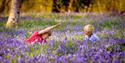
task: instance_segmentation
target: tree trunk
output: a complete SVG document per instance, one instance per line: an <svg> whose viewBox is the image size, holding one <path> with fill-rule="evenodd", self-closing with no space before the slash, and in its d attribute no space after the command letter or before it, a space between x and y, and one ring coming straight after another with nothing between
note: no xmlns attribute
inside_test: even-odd
<svg viewBox="0 0 125 63"><path fill-rule="evenodd" d="M20 5L21 7L20 2L22 0L12 0L11 3L11 5L10 12L8 20L6 24L6 28L11 28L9 29L17 27L18 21L19 21L20 13Z"/></svg>
<svg viewBox="0 0 125 63"><path fill-rule="evenodd" d="M59 4L57 4L58 0L53 0L52 12L60 13L58 12L60 12L60 8L61 8Z"/></svg>
<svg viewBox="0 0 125 63"><path fill-rule="evenodd" d="M6 0L2 0L2 2L0 8L0 13L2 13L3 12L5 8L5 4Z"/></svg>
<svg viewBox="0 0 125 63"><path fill-rule="evenodd" d="M5 9L5 6L6 0L2 0L2 2L0 2L1 6L0 4L0 18L1 20L1 16L2 16Z"/></svg>
<svg viewBox="0 0 125 63"><path fill-rule="evenodd" d="M69 3L68 9L68 13L69 13L73 10L72 9L73 0L70 0Z"/></svg>

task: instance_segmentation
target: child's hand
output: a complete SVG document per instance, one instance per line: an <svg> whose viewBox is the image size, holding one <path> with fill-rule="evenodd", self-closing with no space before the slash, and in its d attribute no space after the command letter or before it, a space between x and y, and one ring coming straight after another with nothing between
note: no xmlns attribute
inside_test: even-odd
<svg viewBox="0 0 125 63"><path fill-rule="evenodd" d="M52 27L54 28L61 25L61 23L59 23L55 25Z"/></svg>
<svg viewBox="0 0 125 63"><path fill-rule="evenodd" d="M49 31L54 28L61 25L61 23L58 23L58 24L48 27L43 30L45 30Z"/></svg>

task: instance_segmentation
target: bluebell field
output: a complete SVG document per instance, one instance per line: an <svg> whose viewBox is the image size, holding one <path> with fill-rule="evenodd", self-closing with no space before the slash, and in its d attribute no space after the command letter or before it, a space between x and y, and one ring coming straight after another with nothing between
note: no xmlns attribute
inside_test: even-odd
<svg viewBox="0 0 125 63"><path fill-rule="evenodd" d="M1 18L0 21L0 46L0 63L124 63L125 61L125 17L120 15L115 15L109 14L103 13L105 14L96 14L92 13L84 14L74 14L76 13L70 14L57 14L51 13L49 14L41 14L43 15L37 14L33 14L29 16L23 15L21 17L19 28L15 30L7 30L3 27L7 20L7 18ZM47 43L43 44L37 44L39 43L33 44L26 44L25 45L24 40L32 34L35 30L39 30L49 26L53 25L59 22L61 22L61 26L53 30L52 35L52 36L47 39ZM94 33L96 33L99 37L102 40L99 42L85 42L82 28L88 23L94 25L95 29Z"/></svg>

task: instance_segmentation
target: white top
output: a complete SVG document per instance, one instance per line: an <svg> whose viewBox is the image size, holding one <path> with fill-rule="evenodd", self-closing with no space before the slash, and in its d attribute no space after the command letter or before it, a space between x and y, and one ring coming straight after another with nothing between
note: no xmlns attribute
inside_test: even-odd
<svg viewBox="0 0 125 63"><path fill-rule="evenodd" d="M97 42L95 41L100 41L99 37L95 34L94 33L90 36L92 37L88 37L86 34L84 40L86 41Z"/></svg>

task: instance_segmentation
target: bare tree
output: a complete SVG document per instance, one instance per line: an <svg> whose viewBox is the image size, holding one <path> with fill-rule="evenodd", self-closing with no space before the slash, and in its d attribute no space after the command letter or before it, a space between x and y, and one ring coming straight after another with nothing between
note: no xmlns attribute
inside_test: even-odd
<svg viewBox="0 0 125 63"><path fill-rule="evenodd" d="M72 5L74 0L70 0L69 3L68 10L68 12L69 14L72 10Z"/></svg>
<svg viewBox="0 0 125 63"><path fill-rule="evenodd" d="M6 28L10 28L10 29L14 27L17 27L17 25L19 21L20 13L20 9L21 5L20 4L21 0L11 0L11 6L8 20L6 24Z"/></svg>

